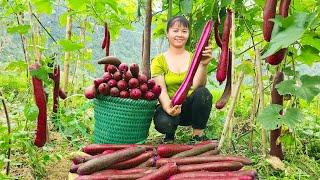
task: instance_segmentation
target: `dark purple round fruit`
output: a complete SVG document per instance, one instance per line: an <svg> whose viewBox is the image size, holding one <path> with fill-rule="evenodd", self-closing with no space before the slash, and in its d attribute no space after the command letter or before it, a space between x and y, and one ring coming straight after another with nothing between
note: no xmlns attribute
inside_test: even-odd
<svg viewBox="0 0 320 180"><path fill-rule="evenodd" d="M118 68L121 73L123 74L129 70L127 69L129 69L127 64L125 63L121 63Z"/></svg>
<svg viewBox="0 0 320 180"><path fill-rule="evenodd" d="M110 90L110 95L114 97L118 97L119 95L119 89L116 87L112 87Z"/></svg>
<svg viewBox="0 0 320 180"><path fill-rule="evenodd" d="M96 97L96 89L94 85L92 85L88 87L85 89L85 97L88 99L92 99Z"/></svg>
<svg viewBox="0 0 320 180"><path fill-rule="evenodd" d="M128 85L128 84L125 80L121 80L117 82L117 86L120 91L125 90L127 89Z"/></svg>
<svg viewBox="0 0 320 180"><path fill-rule="evenodd" d="M154 80L153 79L149 79L147 83L149 89L152 89L155 85L156 84Z"/></svg>
<svg viewBox="0 0 320 180"><path fill-rule="evenodd" d="M130 97L130 93L128 91L122 90L124 91L120 91L120 95L118 95L122 98L129 98Z"/></svg>
<svg viewBox="0 0 320 180"><path fill-rule="evenodd" d="M100 84L104 82L104 79L102 78L96 78L95 80L94 78L94 82L93 80L95 88L98 88Z"/></svg>
<svg viewBox="0 0 320 180"><path fill-rule="evenodd" d="M141 83L140 88L141 92L144 93L148 91L148 87L146 83L142 84Z"/></svg>
<svg viewBox="0 0 320 180"><path fill-rule="evenodd" d="M133 89L131 89L130 93L130 97L131 99L135 99L136 100L141 98L142 94L140 90L141 89L135 88Z"/></svg>
<svg viewBox="0 0 320 180"><path fill-rule="evenodd" d="M128 71L123 74L123 79L128 82L132 77L132 75L130 71Z"/></svg>
<svg viewBox="0 0 320 180"><path fill-rule="evenodd" d="M134 63L130 65L130 71L133 77L137 78L139 74L139 68L138 64Z"/></svg>
<svg viewBox="0 0 320 180"><path fill-rule="evenodd" d="M112 74L116 72L117 71L117 67L111 64L110 63L107 67L107 71L111 73Z"/></svg>
<svg viewBox="0 0 320 180"><path fill-rule="evenodd" d="M108 95L110 90L110 89L107 83L101 83L98 88L99 93L104 95Z"/></svg>
<svg viewBox="0 0 320 180"><path fill-rule="evenodd" d="M138 79L140 83L140 84L145 83L147 83L148 79L146 75L142 74L140 74L138 75Z"/></svg>
<svg viewBox="0 0 320 180"><path fill-rule="evenodd" d="M110 79L107 83L111 89L111 87L113 87L117 86L117 81L114 79Z"/></svg>
<svg viewBox="0 0 320 180"><path fill-rule="evenodd" d="M147 100L154 100L155 98L155 96L153 92L149 91L148 91L144 94L144 98Z"/></svg>
<svg viewBox="0 0 320 180"><path fill-rule="evenodd" d="M135 78L131 78L128 83L130 89L131 87L131 89L139 87L139 83L138 79Z"/></svg>
<svg viewBox="0 0 320 180"><path fill-rule="evenodd" d="M114 77L113 76L110 72L105 72L103 75L103 79L107 82Z"/></svg>
<svg viewBox="0 0 320 180"><path fill-rule="evenodd" d="M120 72L118 71L117 71L113 74L113 78L117 81L121 80L122 78L122 76Z"/></svg>
<svg viewBox="0 0 320 180"><path fill-rule="evenodd" d="M159 97L161 93L161 89L160 85L155 85L156 86L153 86L152 91L154 94L156 99L157 98Z"/></svg>

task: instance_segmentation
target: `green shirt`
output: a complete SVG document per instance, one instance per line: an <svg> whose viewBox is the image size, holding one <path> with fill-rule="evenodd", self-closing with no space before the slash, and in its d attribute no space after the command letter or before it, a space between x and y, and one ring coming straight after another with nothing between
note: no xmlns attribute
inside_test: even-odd
<svg viewBox="0 0 320 180"><path fill-rule="evenodd" d="M185 72L177 73L170 71L164 55L165 54L160 54L153 58L152 62L151 63L151 77L155 77L160 75L164 76L164 78L167 89L168 94L170 99L172 98L176 91L177 91L184 80L187 74L188 70L187 69ZM189 69L190 64L192 59L192 53L188 62L188 69ZM188 93L188 97L192 92L192 88L191 88Z"/></svg>

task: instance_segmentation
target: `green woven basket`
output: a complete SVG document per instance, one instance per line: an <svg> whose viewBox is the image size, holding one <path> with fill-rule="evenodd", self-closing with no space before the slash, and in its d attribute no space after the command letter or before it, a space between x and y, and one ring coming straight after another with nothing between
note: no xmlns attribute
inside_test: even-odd
<svg viewBox="0 0 320 180"><path fill-rule="evenodd" d="M105 96L99 95L94 101L94 115L95 119L94 134L94 143L101 144L123 144L140 143L145 141L148 135L149 129L156 105L157 101L138 100L126 99L117 97Z"/></svg>

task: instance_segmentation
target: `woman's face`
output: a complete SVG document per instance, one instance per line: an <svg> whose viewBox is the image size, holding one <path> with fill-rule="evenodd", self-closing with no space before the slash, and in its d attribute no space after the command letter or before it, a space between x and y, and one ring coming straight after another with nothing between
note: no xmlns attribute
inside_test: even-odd
<svg viewBox="0 0 320 180"><path fill-rule="evenodd" d="M167 33L168 40L171 47L172 46L178 48L183 48L185 45L188 39L189 35L189 29L181 24L180 22L175 22L169 29Z"/></svg>

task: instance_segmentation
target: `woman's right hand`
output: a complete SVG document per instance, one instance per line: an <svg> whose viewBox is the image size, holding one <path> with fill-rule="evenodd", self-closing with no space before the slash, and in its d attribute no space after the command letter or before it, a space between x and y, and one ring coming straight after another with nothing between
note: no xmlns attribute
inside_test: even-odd
<svg viewBox="0 0 320 180"><path fill-rule="evenodd" d="M165 107L164 108L165 112L170 115L173 116L178 116L181 112L181 105L178 105L172 106L171 103Z"/></svg>

